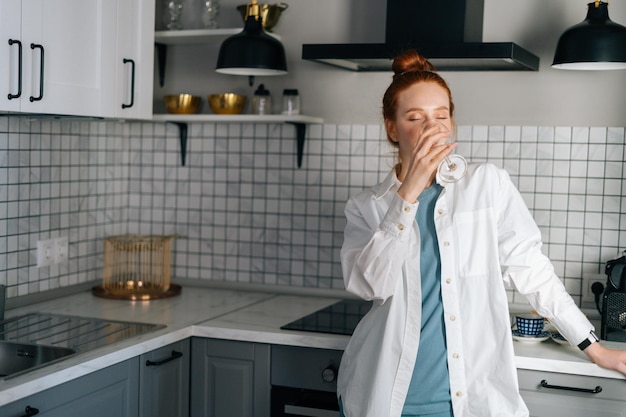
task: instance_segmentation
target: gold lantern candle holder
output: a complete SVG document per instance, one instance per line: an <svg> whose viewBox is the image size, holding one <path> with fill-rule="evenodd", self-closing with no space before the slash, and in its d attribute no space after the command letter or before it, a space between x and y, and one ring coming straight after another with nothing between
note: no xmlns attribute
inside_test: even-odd
<svg viewBox="0 0 626 417"><path fill-rule="evenodd" d="M106 238L104 245L104 269L102 286L94 287L94 294L100 297L137 300L147 300L172 296L180 293L180 286L171 283L171 243L175 236L147 235L130 234L110 237Z"/></svg>

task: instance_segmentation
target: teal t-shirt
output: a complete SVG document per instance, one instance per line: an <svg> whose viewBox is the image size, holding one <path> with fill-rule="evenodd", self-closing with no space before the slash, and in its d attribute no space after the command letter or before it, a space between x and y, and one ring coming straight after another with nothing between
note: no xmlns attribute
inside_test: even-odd
<svg viewBox="0 0 626 417"><path fill-rule="evenodd" d="M422 290L422 311L421 334L417 358L412 378L402 414L407 415L416 415L440 413L451 410L451 402L447 361L447 352L441 292L441 263L434 221L434 207L442 188L439 184L434 184L422 192L418 199L419 203L416 218L420 233L420 267Z"/></svg>

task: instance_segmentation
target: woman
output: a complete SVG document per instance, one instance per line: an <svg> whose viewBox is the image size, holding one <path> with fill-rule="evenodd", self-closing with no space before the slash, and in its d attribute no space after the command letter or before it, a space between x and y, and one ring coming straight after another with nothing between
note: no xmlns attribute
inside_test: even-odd
<svg viewBox="0 0 626 417"><path fill-rule="evenodd" d="M464 177L457 183L442 183L436 174L438 164L455 149L455 144L444 144L454 129L453 104L448 86L429 62L414 51L408 51L395 59L393 64L394 78L383 98L383 113L388 139L398 150L398 163L383 182L349 200L346 207L347 223L341 257L346 289L362 298L375 301L372 308L356 329L344 354L339 373L338 392L343 414L348 417L395 417L403 415L441 417L528 416L528 411L518 392L506 288L515 288L526 297L538 313L550 320L568 340L582 348L589 358L601 366L626 373L626 352L607 349L594 342L593 327L565 290L550 262L541 252L540 233L522 199L506 172L490 164L470 164Z"/></svg>

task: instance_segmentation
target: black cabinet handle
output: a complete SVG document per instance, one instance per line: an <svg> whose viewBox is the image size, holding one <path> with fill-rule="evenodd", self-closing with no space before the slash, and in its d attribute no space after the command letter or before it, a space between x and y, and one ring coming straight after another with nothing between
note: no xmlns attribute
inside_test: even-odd
<svg viewBox="0 0 626 417"><path fill-rule="evenodd" d="M25 410L25 414L22 416L20 417L30 417L39 414L39 410L36 408L30 406L26 406Z"/></svg>
<svg viewBox="0 0 626 417"><path fill-rule="evenodd" d="M131 64L131 97L130 104L122 104L122 109L129 108L133 106L134 105L134 101L135 71L135 64L134 60L124 58L123 61L124 64L129 63Z"/></svg>
<svg viewBox="0 0 626 417"><path fill-rule="evenodd" d="M146 360L146 366L159 366L171 361L179 358L183 356L183 354L184 353L173 350L170 357L161 360L155 361Z"/></svg>
<svg viewBox="0 0 626 417"><path fill-rule="evenodd" d="M7 98L10 100L15 98L19 98L21 96L22 88L22 45L21 41L17 40L9 39L8 42L9 45L17 44L18 48L18 90L16 95L9 93Z"/></svg>
<svg viewBox="0 0 626 417"><path fill-rule="evenodd" d="M554 385L550 385L545 379L540 382L541 387L551 389L552 389L581 392L585 393L596 394L602 392L602 386L597 386L593 389L573 387L562 386Z"/></svg>
<svg viewBox="0 0 626 417"><path fill-rule="evenodd" d="M30 102L38 101L42 100L44 92L44 47L41 45L31 43L30 46L31 49L40 49L40 56L41 60L40 67L40 83L39 96L37 97L30 96Z"/></svg>

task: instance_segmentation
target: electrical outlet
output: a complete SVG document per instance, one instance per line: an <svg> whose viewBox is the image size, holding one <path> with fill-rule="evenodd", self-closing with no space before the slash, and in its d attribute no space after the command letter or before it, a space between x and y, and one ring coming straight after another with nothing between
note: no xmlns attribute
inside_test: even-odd
<svg viewBox="0 0 626 417"><path fill-rule="evenodd" d="M58 264L59 263L67 262L69 253L68 252L68 237L60 237L55 239L54 238L55 253L55 257L54 262Z"/></svg>
<svg viewBox="0 0 626 417"><path fill-rule="evenodd" d="M69 253L68 250L68 237L59 237L54 239L38 241L37 244L37 266L42 267L60 263L67 261Z"/></svg>
<svg viewBox="0 0 626 417"><path fill-rule="evenodd" d="M37 241L37 266L42 267L51 265L55 263L56 253L56 247L53 240L46 240L44 241Z"/></svg>
<svg viewBox="0 0 626 417"><path fill-rule="evenodd" d="M585 274L582 279L583 280L582 295L582 307L592 308L596 309L595 297L596 297L592 290L593 284L597 282L605 286L606 284L606 275L602 274Z"/></svg>

